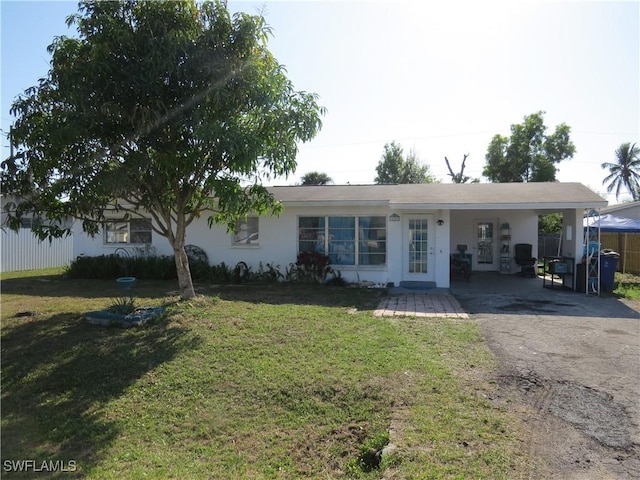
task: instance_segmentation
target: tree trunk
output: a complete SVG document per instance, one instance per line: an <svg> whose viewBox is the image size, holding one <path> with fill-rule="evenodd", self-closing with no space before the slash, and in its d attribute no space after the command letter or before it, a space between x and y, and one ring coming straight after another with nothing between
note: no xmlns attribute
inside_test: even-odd
<svg viewBox="0 0 640 480"><path fill-rule="evenodd" d="M195 292L190 271L188 259L183 244L174 247L174 254L180 294L181 299L189 299L195 297Z"/></svg>

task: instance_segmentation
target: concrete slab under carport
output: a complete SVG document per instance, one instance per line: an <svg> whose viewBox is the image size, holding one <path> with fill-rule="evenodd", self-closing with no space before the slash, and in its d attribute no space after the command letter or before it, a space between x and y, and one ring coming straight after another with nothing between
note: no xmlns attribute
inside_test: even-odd
<svg viewBox="0 0 640 480"><path fill-rule="evenodd" d="M513 293L534 292L543 290L543 282L542 277L531 277L521 276L517 274L501 274L497 272L484 272L472 271L468 281L458 277L452 277L450 284L450 292L455 295L460 295L476 293L480 294L493 293Z"/></svg>

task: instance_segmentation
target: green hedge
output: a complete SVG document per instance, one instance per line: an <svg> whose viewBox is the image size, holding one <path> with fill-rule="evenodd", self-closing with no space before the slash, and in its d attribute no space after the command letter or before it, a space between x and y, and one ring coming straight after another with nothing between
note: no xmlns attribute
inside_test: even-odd
<svg viewBox="0 0 640 480"><path fill-rule="evenodd" d="M317 254L313 256L305 254L298 256L297 262L288 266L283 273L279 264L261 263L255 272L243 262L239 262L234 268L222 263L211 266L204 260L190 260L190 271L194 281L222 284L252 282L271 283L281 281L301 283L328 283L334 285L341 285L345 283L338 272L334 272L329 265L328 257ZM174 258L170 256L151 256L147 255L129 258L111 254L92 257L82 256L73 261L67 270L67 276L76 279L98 279L109 280L120 277L131 276L141 280L170 280L177 279L177 275Z"/></svg>
<svg viewBox="0 0 640 480"><path fill-rule="evenodd" d="M147 279L164 280L177 279L177 275L174 258L170 256L149 256L129 258L125 258L113 255L103 255L94 257L82 256L73 261L66 272L70 278L97 279L111 279L124 276L131 276L141 279ZM208 264L205 269L200 265L191 265L192 278L200 280L208 276L209 270Z"/></svg>

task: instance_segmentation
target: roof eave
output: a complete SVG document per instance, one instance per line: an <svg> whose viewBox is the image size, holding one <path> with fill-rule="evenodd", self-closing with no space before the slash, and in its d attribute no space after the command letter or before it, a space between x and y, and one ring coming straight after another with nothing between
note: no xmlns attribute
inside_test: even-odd
<svg viewBox="0 0 640 480"><path fill-rule="evenodd" d="M392 210L442 209L455 210L487 210L491 209L502 210L522 210L531 209L535 210L597 208L601 208L607 205L607 201L594 201L592 202L548 202L520 203L404 203L390 202L389 205Z"/></svg>
<svg viewBox="0 0 640 480"><path fill-rule="evenodd" d="M287 207L342 207L365 206L388 206L390 203L386 200L358 200L354 201L342 200L335 201L329 200L317 200L291 201L281 200L281 203Z"/></svg>

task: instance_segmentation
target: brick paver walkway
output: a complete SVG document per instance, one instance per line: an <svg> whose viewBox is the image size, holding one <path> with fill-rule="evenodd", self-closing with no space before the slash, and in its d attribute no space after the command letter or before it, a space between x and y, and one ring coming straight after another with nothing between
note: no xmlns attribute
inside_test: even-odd
<svg viewBox="0 0 640 480"><path fill-rule="evenodd" d="M419 294L403 294L390 296L383 299L374 313L375 316L405 316L428 317L455 318L469 318L469 316L462 308L457 300L451 294Z"/></svg>

